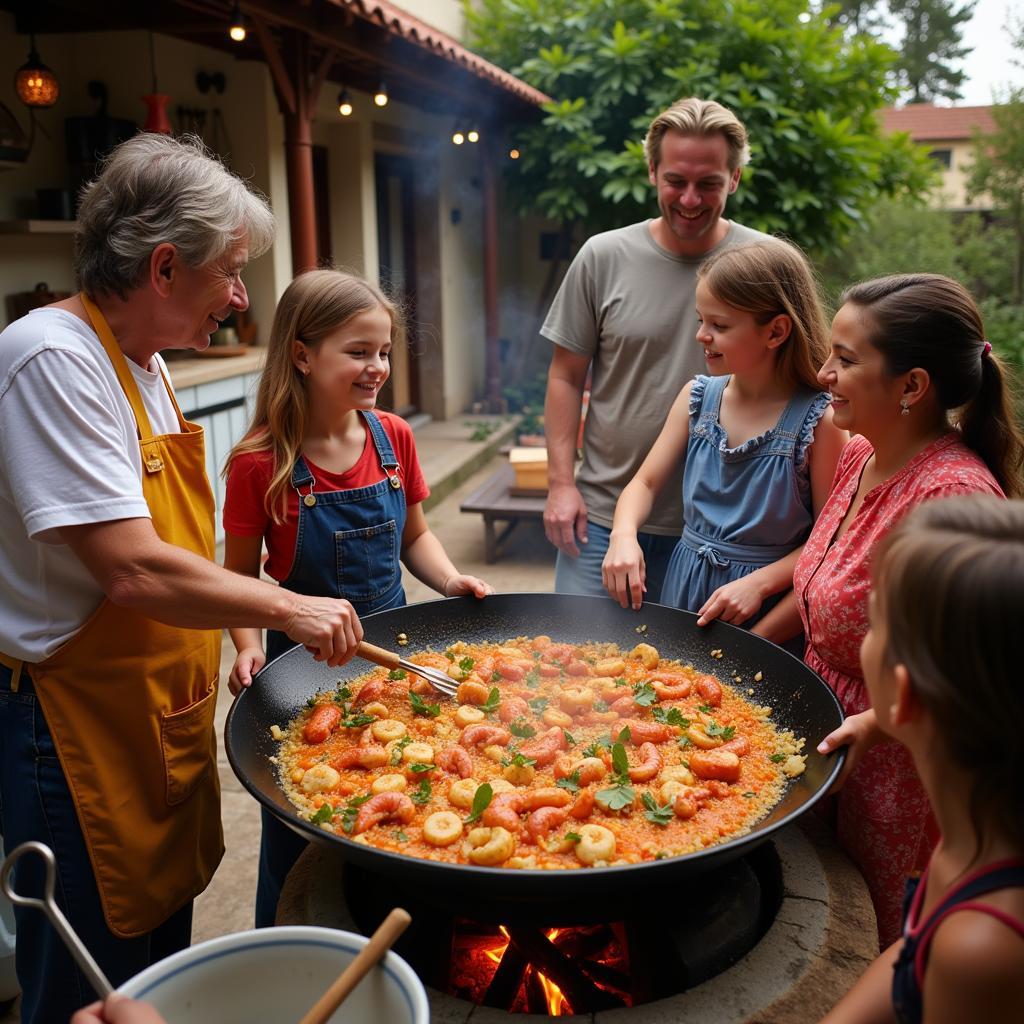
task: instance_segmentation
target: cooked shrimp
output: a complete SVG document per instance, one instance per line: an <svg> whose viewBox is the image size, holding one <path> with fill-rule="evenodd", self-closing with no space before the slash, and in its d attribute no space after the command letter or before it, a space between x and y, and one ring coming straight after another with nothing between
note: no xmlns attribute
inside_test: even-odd
<svg viewBox="0 0 1024 1024"><path fill-rule="evenodd" d="M723 693L721 684L714 678L710 676L703 676L697 680L696 687L697 691L707 704L713 707L718 707L721 703Z"/></svg>
<svg viewBox="0 0 1024 1024"><path fill-rule="evenodd" d="M394 791L390 791L373 795L358 808L353 828L353 834L359 834L384 821L397 821L408 825L415 813L415 805L410 798L403 793Z"/></svg>
<svg viewBox="0 0 1024 1024"><path fill-rule="evenodd" d="M498 717L502 722L507 723L521 717L529 715L531 710L526 700L521 697L513 696L502 699L498 712Z"/></svg>
<svg viewBox="0 0 1024 1024"><path fill-rule="evenodd" d="M656 695L660 701L680 700L690 695L692 688L692 681L679 676L674 676L666 673L659 676L653 676L650 681Z"/></svg>
<svg viewBox="0 0 1024 1024"><path fill-rule="evenodd" d="M590 787L579 792L568 813L575 819L580 820L587 818L593 811L596 800L595 791Z"/></svg>
<svg viewBox="0 0 1024 1024"><path fill-rule="evenodd" d="M726 751L732 752L741 757L746 755L750 749L749 740L744 736L740 735L725 743L719 749Z"/></svg>
<svg viewBox="0 0 1024 1024"><path fill-rule="evenodd" d="M369 681L361 686L358 692L353 699L353 706L358 706L371 701L376 701L380 700L384 693L386 686L386 681L382 678L377 678Z"/></svg>
<svg viewBox="0 0 1024 1024"><path fill-rule="evenodd" d="M524 757L534 760L538 768L545 767L553 762L561 751L568 745L561 727L553 727L540 737L521 745L520 752Z"/></svg>
<svg viewBox="0 0 1024 1024"><path fill-rule="evenodd" d="M318 705L312 712L303 729L303 737L306 742L312 744L325 742L342 718L341 708L334 704Z"/></svg>
<svg viewBox="0 0 1024 1024"><path fill-rule="evenodd" d="M442 749L435 757L434 762L437 768L452 775L457 775L464 780L472 775L473 768L472 759L465 748L457 746L452 746Z"/></svg>
<svg viewBox="0 0 1024 1024"><path fill-rule="evenodd" d="M495 726L484 724L477 724L464 727L458 742L464 747L481 747L495 744L506 747L512 737L508 730Z"/></svg>
<svg viewBox="0 0 1024 1024"><path fill-rule="evenodd" d="M609 706L609 710L620 716L625 716L638 713L639 707L632 696L626 695L613 701Z"/></svg>
<svg viewBox="0 0 1024 1024"><path fill-rule="evenodd" d="M712 779L734 784L739 780L741 767L739 758L735 752L718 749L706 751L695 751L689 758L689 766L694 775L701 779Z"/></svg>
<svg viewBox="0 0 1024 1024"><path fill-rule="evenodd" d="M546 806L537 809L529 815L526 825L527 834L534 843L539 843L548 836L550 832L563 824L570 813L564 808Z"/></svg>
<svg viewBox="0 0 1024 1024"><path fill-rule="evenodd" d="M483 812L481 818L483 824L492 827L500 827L513 834L518 832L521 824L519 815L524 811L523 801L525 795L521 790L495 795L488 806Z"/></svg>
<svg viewBox="0 0 1024 1024"><path fill-rule="evenodd" d="M631 782L645 782L655 777L660 771L663 765L663 759L657 747L653 743L647 742L642 744L639 750L640 762L637 766L630 766L628 772Z"/></svg>
<svg viewBox="0 0 1024 1024"><path fill-rule="evenodd" d="M388 763L389 757L388 753L384 747L379 745L355 747L343 752L332 761L332 766L339 771L353 768L370 769L382 767Z"/></svg>
<svg viewBox="0 0 1024 1024"><path fill-rule="evenodd" d="M615 731L617 735L624 727L629 729L631 743L635 746L640 746L645 743L662 743L669 739L674 733L673 727L652 721L641 722L636 720L622 721Z"/></svg>

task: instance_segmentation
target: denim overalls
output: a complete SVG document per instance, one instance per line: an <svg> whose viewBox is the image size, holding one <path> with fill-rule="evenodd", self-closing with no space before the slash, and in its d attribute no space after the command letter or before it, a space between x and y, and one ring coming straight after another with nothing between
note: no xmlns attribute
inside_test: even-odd
<svg viewBox="0 0 1024 1024"><path fill-rule="evenodd" d="M683 533L670 561L662 593L662 604L697 611L717 588L781 558L805 541L814 522L806 452L815 428L828 405L828 394L799 388L772 429L734 448L727 447L727 436L718 421L722 395L730 377L696 377L691 388L690 427L682 492L684 515ZM783 597L780 593L763 602L760 612L742 625L749 628Z"/></svg>
<svg viewBox="0 0 1024 1024"><path fill-rule="evenodd" d="M281 585L300 594L348 599L360 616L406 604L400 565L401 542L407 514L404 491L397 471L400 466L379 418L372 412L362 411L386 479L368 486L332 492L314 492L314 477L300 455L293 468L291 482L300 500L295 554L290 572ZM288 872L308 843L266 810L262 809L262 832L256 905L256 927L273 926L280 892ZM267 631L267 656L269 662L295 645L282 631Z"/></svg>
<svg viewBox="0 0 1024 1024"><path fill-rule="evenodd" d="M406 519L405 496L397 470L400 466L379 418L372 412L362 412L386 478L374 485L332 492L313 492L314 478L300 454L293 468L291 482L299 497L296 547L289 575L280 585L301 594L347 599L360 616L406 604L402 583L400 561L402 535ZM295 644L279 631L267 631L268 662Z"/></svg>

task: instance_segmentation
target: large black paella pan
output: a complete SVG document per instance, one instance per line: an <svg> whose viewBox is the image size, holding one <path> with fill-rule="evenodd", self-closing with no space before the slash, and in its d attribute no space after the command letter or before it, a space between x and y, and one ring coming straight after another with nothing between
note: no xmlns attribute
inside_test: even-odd
<svg viewBox="0 0 1024 1024"><path fill-rule="evenodd" d="M818 740L841 723L843 714L833 693L815 673L786 651L746 631L720 622L698 629L693 613L647 603L639 613L623 609L611 599L544 594L503 594L478 601L470 597L433 601L366 616L362 621L367 641L395 650L399 633L408 635L408 654L427 647L440 650L455 642L503 641L517 636L547 634L559 642L614 642L627 651L642 639L656 646L663 657L681 659L726 681L738 674L755 702L773 707L772 722L806 739L807 771L789 784L782 799L749 833L685 856L640 864L564 871L516 870L434 862L378 849L327 832L300 816L282 793L271 758L276 748L269 726L284 726L298 714L309 697L372 668L359 658L340 668L328 668L298 646L266 665L231 708L225 729L229 762L244 786L270 811L309 839L331 845L348 861L426 891L459 891L463 898L491 899L498 890L506 901L524 903L586 899L612 888L621 895L659 883L671 883L717 866L744 853L799 817L824 795L840 770L843 754L822 757L814 749ZM713 648L724 651L720 661L710 657Z"/></svg>

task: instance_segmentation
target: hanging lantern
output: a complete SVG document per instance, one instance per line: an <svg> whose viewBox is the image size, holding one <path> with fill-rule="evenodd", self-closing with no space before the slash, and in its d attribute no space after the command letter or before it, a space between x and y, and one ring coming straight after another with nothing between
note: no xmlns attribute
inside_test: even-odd
<svg viewBox="0 0 1024 1024"><path fill-rule="evenodd" d="M27 62L17 70L14 81L15 91L21 101L30 108L48 108L55 104L59 96L59 84L52 70L42 62L36 49L33 34L30 38L30 51Z"/></svg>

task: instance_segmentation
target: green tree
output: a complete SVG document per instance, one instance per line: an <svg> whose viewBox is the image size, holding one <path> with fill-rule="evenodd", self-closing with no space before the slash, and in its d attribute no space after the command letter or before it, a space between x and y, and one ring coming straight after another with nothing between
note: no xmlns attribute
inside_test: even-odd
<svg viewBox="0 0 1024 1024"><path fill-rule="evenodd" d="M938 98L954 100L961 97L961 87L967 74L955 66L972 51L961 43L964 29L973 16L976 0L957 5L954 0L889 0L890 12L904 30L899 47L898 74L900 86L908 93L909 103L930 102Z"/></svg>
<svg viewBox="0 0 1024 1024"><path fill-rule="evenodd" d="M510 189L519 206L567 225L582 224L589 231L617 226L649 216L655 205L640 142L654 114L682 96L696 95L720 101L738 114L750 131L752 157L741 188L730 202L729 213L751 227L787 234L815 255L838 251L882 196L922 193L930 180L930 164L905 136L883 139L875 112L897 96L886 82L895 55L889 47L865 35L847 38L822 15L808 13L805 0L778 0L768 7L757 0L525 0L482 0L465 6L470 46L553 97L542 123L524 129L515 140L523 155L510 169Z"/></svg>
<svg viewBox="0 0 1024 1024"><path fill-rule="evenodd" d="M968 191L973 196L987 193L1014 235L1013 272L1010 297L1013 304L1020 305L1024 299L1024 89L1010 89L1007 101L992 108L994 130L989 134L975 133L973 162L968 175Z"/></svg>

